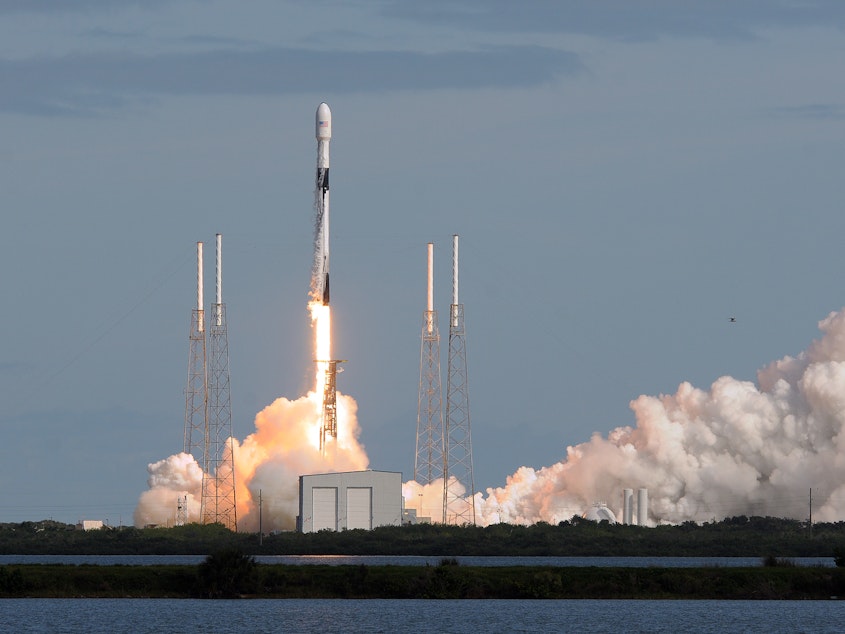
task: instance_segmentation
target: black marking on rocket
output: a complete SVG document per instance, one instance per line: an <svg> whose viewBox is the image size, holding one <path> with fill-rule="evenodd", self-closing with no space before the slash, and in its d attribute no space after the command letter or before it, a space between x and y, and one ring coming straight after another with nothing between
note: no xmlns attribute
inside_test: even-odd
<svg viewBox="0 0 845 634"><path fill-rule="evenodd" d="M317 169L316 182L317 188L324 193L329 190L329 168L318 167Z"/></svg>
<svg viewBox="0 0 845 634"><path fill-rule="evenodd" d="M325 197L329 189L329 168L318 167L316 175L316 184L317 188L322 194L323 198L323 202L318 210L318 216L317 223L322 226L325 210ZM329 283L329 272L325 271L326 267L325 258L323 267L325 274L322 292L322 305L329 305L330 298Z"/></svg>

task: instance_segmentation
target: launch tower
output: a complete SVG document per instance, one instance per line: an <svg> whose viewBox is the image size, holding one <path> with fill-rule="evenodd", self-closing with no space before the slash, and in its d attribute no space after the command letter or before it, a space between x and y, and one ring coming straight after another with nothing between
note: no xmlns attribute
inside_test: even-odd
<svg viewBox="0 0 845 634"><path fill-rule="evenodd" d="M458 235L453 235L453 272L452 303L450 309L450 321L447 378L447 395L444 437L445 446L444 465L444 522L448 524L475 524L474 486L467 370L466 347L463 306L458 299Z"/></svg>
<svg viewBox="0 0 845 634"><path fill-rule="evenodd" d="M321 455L325 456L329 436L330 437L337 440L337 417L336 394L336 376L339 371L338 364L346 361L344 360L328 360L330 361L319 362L325 364L325 372L323 402L322 419L320 430L320 447Z"/></svg>
<svg viewBox="0 0 845 634"><path fill-rule="evenodd" d="M423 485L430 484L444 475L444 449L441 372L440 363L440 339L437 323L437 314L434 309L433 296L433 243L428 243L428 278L427 307L424 313L421 340L420 373L415 464L414 469L414 480Z"/></svg>
<svg viewBox="0 0 845 634"><path fill-rule="evenodd" d="M192 454L203 469L207 469L206 449L208 436L207 423L207 394L206 349L203 301L203 242L197 242L197 305L193 310L189 335L189 357L187 383L185 392L186 400L183 451L188 454Z"/></svg>
<svg viewBox="0 0 845 634"><path fill-rule="evenodd" d="M203 473L201 513L203 523L220 523L233 531L237 530L233 452L228 341L225 305L222 300L222 235L216 234L216 295L212 310L209 334L207 429L207 458Z"/></svg>

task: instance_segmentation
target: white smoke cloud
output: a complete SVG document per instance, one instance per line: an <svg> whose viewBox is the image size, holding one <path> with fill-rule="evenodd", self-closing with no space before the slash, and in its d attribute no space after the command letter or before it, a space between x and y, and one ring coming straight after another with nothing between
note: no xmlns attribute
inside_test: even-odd
<svg viewBox="0 0 845 634"><path fill-rule="evenodd" d="M416 510L417 518L428 518L433 522L442 522L443 514L444 478L438 478L424 485L412 480L402 484L402 494L405 501L405 508ZM450 481L450 500L455 497L446 512L448 517L459 514L466 510L466 504L462 502L461 496L465 494L466 488L451 476Z"/></svg>
<svg viewBox="0 0 845 634"><path fill-rule="evenodd" d="M797 357L786 357L758 371L758 385L726 376L717 379L706 392L683 381L674 395L640 396L631 403L637 425L612 430L605 439L596 433L589 441L567 449L567 457L557 464L537 470L523 466L507 479L505 487L487 489L487 495L476 494L476 506L480 524L503 522L528 524L540 521L558 522L586 510L595 501L605 501L620 517L623 488L647 488L649 492L649 523L677 523L690 520L701 521L738 515L765 515L803 519L808 515L809 488L813 488L814 518L823 521L841 520L845 514L845 322L844 312L834 312L818 324L823 335Z"/></svg>
<svg viewBox="0 0 845 634"><path fill-rule="evenodd" d="M264 530L295 528L295 519L298 512L298 479L300 475L335 471L340 472L366 469L369 462L363 447L358 441L360 430L357 421L357 405L352 397L338 393L336 397L338 425L338 439L330 443L325 456L320 453L318 430L321 418L321 400L312 393L295 401L279 398L257 415L255 421L256 431L235 448L236 482L238 486L239 527L253 531L258 531L258 499L260 490L262 501L262 521Z"/></svg>
<svg viewBox="0 0 845 634"><path fill-rule="evenodd" d="M134 525L140 528L151 524L169 526L175 525L178 500L187 497L187 518L189 522L197 522L200 518L200 504L202 488L202 471L192 454L180 453L148 465L148 490L142 493L133 517Z"/></svg>
<svg viewBox="0 0 845 634"><path fill-rule="evenodd" d="M538 469L524 466L508 477L505 486L474 494L477 522L482 525L500 522L528 524L544 521L555 523L582 513L595 502L604 502L621 518L622 490L644 488L649 492L649 524L707 520L735 515L766 515L804 519L808 513L808 492L813 488L814 518L823 521L842 520L845 510L845 312L833 312L819 324L822 336L796 357L786 357L758 371L758 385L723 375L706 392L683 381L673 395L641 396L631 402L636 424L615 429L605 437L595 433L589 441L568 448L563 461ZM358 440L357 405L352 397L337 394L339 438L325 457L317 447L322 401L312 392L296 400L279 398L255 417L256 430L241 443L234 442L239 529L254 531L258 528L258 496L261 491L263 529L293 529L298 508L298 476L303 474L367 469L368 459ZM202 473L192 456L179 454L150 465L149 490L142 494L135 515L135 525L172 524L178 497L188 496L189 522L198 520ZM442 514L442 479L425 486L412 481L402 485L406 506L438 522Z"/></svg>
<svg viewBox="0 0 845 634"><path fill-rule="evenodd" d="M321 416L321 399L310 393L295 400L279 398L255 416L255 431L240 443L234 439L234 458L238 530L257 532L259 527L259 491L262 504L262 530L293 530L298 512L298 479L300 475L336 471L356 471L368 468L368 457L359 441L360 429L357 422L357 405L353 398L337 392L338 439L330 443L325 456L320 453L318 432ZM140 527L148 524L173 525L177 497L188 495L188 521L199 521L202 484L202 470L191 455L181 453L150 465L148 483L150 489L142 494L134 515L134 524Z"/></svg>

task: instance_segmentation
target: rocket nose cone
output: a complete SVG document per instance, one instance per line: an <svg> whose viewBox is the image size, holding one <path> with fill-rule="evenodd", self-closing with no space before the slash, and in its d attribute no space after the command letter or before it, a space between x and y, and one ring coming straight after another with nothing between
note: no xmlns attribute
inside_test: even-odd
<svg viewBox="0 0 845 634"><path fill-rule="evenodd" d="M316 114L316 139L331 139L331 112L329 106L324 102L318 106Z"/></svg>

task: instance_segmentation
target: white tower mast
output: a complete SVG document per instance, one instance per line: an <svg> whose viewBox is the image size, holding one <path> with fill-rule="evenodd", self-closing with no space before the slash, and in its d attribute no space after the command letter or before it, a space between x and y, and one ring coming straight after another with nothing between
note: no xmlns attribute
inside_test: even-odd
<svg viewBox="0 0 845 634"><path fill-rule="evenodd" d="M444 447L442 401L442 390L440 366L440 340L433 298L433 243L428 243L427 248L428 258L427 307L424 312L421 342L420 375L414 480L425 486L444 476ZM432 517L437 521L443 521L442 505L438 504L436 512L439 517ZM419 516L425 515L421 507L418 512Z"/></svg>
<svg viewBox="0 0 845 634"><path fill-rule="evenodd" d="M208 335L209 343L208 376L208 425L207 466L204 470L202 488L202 523L221 523L232 531L237 531L232 424L227 324L225 305L222 298L222 234L216 234L216 267L215 302L212 306L212 317Z"/></svg>
<svg viewBox="0 0 845 634"><path fill-rule="evenodd" d="M185 392L186 400L183 453L192 454L202 468L206 469L207 427L207 398L206 347L204 327L203 292L203 242L197 242L197 305L192 311L191 325L189 335L189 358L187 382Z"/></svg>
<svg viewBox="0 0 845 634"><path fill-rule="evenodd" d="M447 379L446 421L444 434L445 446L444 473L444 521L449 524L475 524L474 485L467 367L463 304L459 303L458 291L459 277L459 235L453 235L453 272L452 303L450 309L450 322Z"/></svg>

